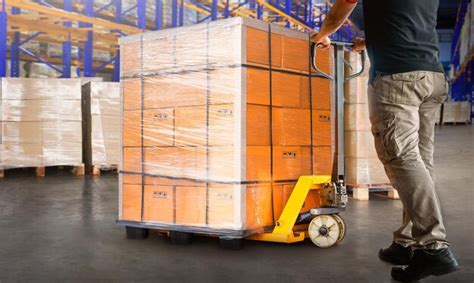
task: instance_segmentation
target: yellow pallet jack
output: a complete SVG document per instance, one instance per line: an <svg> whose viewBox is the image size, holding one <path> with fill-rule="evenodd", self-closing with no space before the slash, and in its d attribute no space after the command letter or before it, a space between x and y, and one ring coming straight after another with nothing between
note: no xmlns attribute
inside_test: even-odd
<svg viewBox="0 0 474 283"><path fill-rule="evenodd" d="M329 248L339 243L344 239L346 232L345 222L339 214L345 210L348 199L344 178L345 167L344 160L344 82L356 78L364 72L365 66L365 52L360 53L362 63L361 70L352 75L346 76L345 71L346 65L352 69L349 63L344 60L344 49L353 47L353 43L333 42L335 63L334 75L326 74L318 68L316 61L317 45L313 44L311 49L312 63L316 75L333 81L335 86L335 102L336 120L333 124L336 128L333 134L337 139L336 156L337 172L332 176L300 176L272 232L252 235L247 239L254 240L285 243L293 243L303 241L308 237L317 246L323 248ZM320 201L320 206L305 213L300 212L308 195L311 190L317 190Z"/></svg>

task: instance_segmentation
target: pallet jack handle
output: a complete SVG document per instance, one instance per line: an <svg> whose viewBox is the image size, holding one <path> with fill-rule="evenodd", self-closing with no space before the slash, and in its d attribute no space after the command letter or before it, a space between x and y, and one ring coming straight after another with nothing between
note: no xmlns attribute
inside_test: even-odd
<svg viewBox="0 0 474 283"><path fill-rule="evenodd" d="M352 66L344 58L344 52L346 48L350 48L354 46L353 43L334 41L331 44L334 48L335 66L334 75L328 74L319 69L316 62L317 50L320 47L315 43L311 43L311 58L312 66L315 71L315 75L328 79L334 82L335 86L336 114L337 120L336 124L337 152L337 182L344 186L345 163L344 158L344 151L345 147L344 140L344 82L355 78L363 74L365 70L366 53L363 51L359 52L361 59L361 69L354 74L348 75L345 74L345 68L347 64L352 70Z"/></svg>

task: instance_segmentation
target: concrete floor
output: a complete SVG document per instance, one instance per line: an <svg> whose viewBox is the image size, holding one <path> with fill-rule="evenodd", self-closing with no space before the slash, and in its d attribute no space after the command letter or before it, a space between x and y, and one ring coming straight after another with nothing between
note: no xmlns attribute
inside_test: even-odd
<svg viewBox="0 0 474 283"><path fill-rule="evenodd" d="M235 251L219 249L216 239L199 238L190 246L174 246L166 239L155 234L145 241L126 240L124 229L114 224L117 214L117 178L112 174L94 178L79 178L63 172L47 172L47 178L36 178L30 171L9 174L0 184L0 283L34 281L42 282L67 281L87 282L92 281L159 281L234 282L294 282L391 282L389 275L391 265L378 261L377 250L391 242L391 231L396 229L401 219L401 203L377 196L369 201L351 201L347 212L343 214L348 226L348 235L341 245L330 249L318 249L309 242L291 245L256 242L246 242L245 250ZM449 276L428 279L424 282L474 282L474 126L446 126L437 130L437 147L436 156L439 191L452 248L464 269Z"/></svg>

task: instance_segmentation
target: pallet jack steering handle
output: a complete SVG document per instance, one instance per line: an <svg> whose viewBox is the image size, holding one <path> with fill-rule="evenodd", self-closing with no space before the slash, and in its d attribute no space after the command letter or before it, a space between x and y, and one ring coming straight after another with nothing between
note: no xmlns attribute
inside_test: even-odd
<svg viewBox="0 0 474 283"><path fill-rule="evenodd" d="M320 47L315 43L311 43L311 60L314 70L316 71L316 75L330 80L335 82L335 89L336 95L335 99L336 103L336 115L337 119L335 136L337 137L337 171L334 177L339 183L344 184L345 166L345 160L344 151L345 147L344 134L344 82L355 78L363 74L365 70L365 65L366 55L365 51L360 51L361 61L361 70L351 75L346 76L345 71L346 65L352 66L344 60L344 52L345 48L349 48L354 46L353 43L333 41L331 44L334 46L335 66L335 75L328 74L319 69L316 62L317 49Z"/></svg>
<svg viewBox="0 0 474 283"><path fill-rule="evenodd" d="M336 79L335 76L326 73L317 67L316 58L317 50L319 47L319 45L315 43L311 43L311 59L312 67L316 70L316 74L333 81ZM354 74L345 77L344 80L350 80L362 75L365 70L365 67L366 55L365 51L364 51L359 52L359 53L361 57L361 70ZM335 41L331 42L331 43L335 48L337 53L337 49L345 50L343 49L345 48L352 48L354 45L354 43ZM348 63L345 64L349 65Z"/></svg>

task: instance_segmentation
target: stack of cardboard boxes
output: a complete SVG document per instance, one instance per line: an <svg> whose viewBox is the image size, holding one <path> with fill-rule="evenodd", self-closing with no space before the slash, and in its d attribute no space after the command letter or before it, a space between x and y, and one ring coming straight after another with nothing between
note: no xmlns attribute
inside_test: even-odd
<svg viewBox="0 0 474 283"><path fill-rule="evenodd" d="M100 175L100 169L118 168L120 155L120 84L111 82L90 82L82 86L82 104L83 126L83 160L86 166L87 171L92 170L93 175Z"/></svg>
<svg viewBox="0 0 474 283"><path fill-rule="evenodd" d="M46 79L29 79L5 78L1 81L1 92L0 96L1 114L0 122L1 126L1 136L0 168L29 167L38 167L60 165L78 165L82 164L81 105L80 80Z"/></svg>
<svg viewBox="0 0 474 283"><path fill-rule="evenodd" d="M308 35L250 19L233 18L226 20L128 37L121 41L123 93L121 187L120 220L206 228L215 230L228 229L241 232L260 230L273 225L299 176L314 174L331 175L333 144L331 130L331 82L325 79L310 77L309 42ZM326 51L318 55L318 64L328 73L331 68L330 52Z"/></svg>
<svg viewBox="0 0 474 283"><path fill-rule="evenodd" d="M369 118L369 112L367 92L369 77L369 62L367 59L365 73L355 79L347 81L345 85L345 146L346 182L352 189L354 199L369 199L369 188L384 188L390 190L390 196L395 197L394 193L390 187L390 183L384 169L383 165L378 158L375 149L374 139L371 130L371 124ZM361 66L360 56L352 52L346 53L346 60L349 61L354 70L360 70Z"/></svg>

